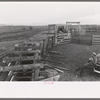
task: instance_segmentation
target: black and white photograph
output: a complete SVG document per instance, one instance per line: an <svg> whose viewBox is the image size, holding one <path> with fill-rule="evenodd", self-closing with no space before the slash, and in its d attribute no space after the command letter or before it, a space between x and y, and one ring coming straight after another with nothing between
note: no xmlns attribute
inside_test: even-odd
<svg viewBox="0 0 100 100"><path fill-rule="evenodd" d="M48 81L55 82L53 81L70 82L74 81L76 82L91 81L95 82L96 81L100 81L100 2L0 2L0 81L13 82L11 81L18 82L27 82L32 81L37 82L50 82ZM49 83L52 84L54 83Z"/></svg>

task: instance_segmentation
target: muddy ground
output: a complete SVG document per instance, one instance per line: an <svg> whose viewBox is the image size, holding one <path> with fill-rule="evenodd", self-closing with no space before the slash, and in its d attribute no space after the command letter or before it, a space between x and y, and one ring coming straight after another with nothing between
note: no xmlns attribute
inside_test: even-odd
<svg viewBox="0 0 100 100"><path fill-rule="evenodd" d="M54 65L59 66L65 68L69 69L67 70L69 71L65 71L65 74L63 74L62 78L59 80L64 81L99 81L100 79L100 74L94 73L92 69L90 68L91 69L85 68L84 67L83 72L81 76L79 74L80 71L76 71L77 68L82 68L85 63L87 63L88 60L91 56L92 52L100 53L100 46L98 45L87 45L71 44L65 44L61 45L58 45L54 47L51 51L57 51L61 53L62 53L62 55L54 54L50 54L46 59L53 63ZM56 63L53 62L58 62Z"/></svg>

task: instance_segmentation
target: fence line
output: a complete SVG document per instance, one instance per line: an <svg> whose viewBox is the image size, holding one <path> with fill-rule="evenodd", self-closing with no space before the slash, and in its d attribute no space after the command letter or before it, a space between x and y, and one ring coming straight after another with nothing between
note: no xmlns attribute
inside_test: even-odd
<svg viewBox="0 0 100 100"><path fill-rule="evenodd" d="M72 36L71 38L71 42L74 43L81 44L92 45L92 36L90 35L81 35L79 36L75 36L77 37Z"/></svg>
<svg viewBox="0 0 100 100"><path fill-rule="evenodd" d="M93 45L91 44L96 45L100 45L100 35L92 35L94 36L90 35L86 35L74 36L68 36L68 34L59 34L61 35L57 35L55 39L55 36L54 35L52 36L48 36L45 40L44 38L41 42L41 56L43 57L47 54L50 49L56 45L63 44L68 43L73 43L82 44ZM3 56L9 51L5 52L2 52L4 53L0 54L0 57L3 58L1 56ZM13 47L9 49L10 50L14 49L13 48ZM57 40L57 44L56 43L56 38Z"/></svg>
<svg viewBox="0 0 100 100"><path fill-rule="evenodd" d="M62 44L69 43L81 44L88 45L100 45L100 35L87 35L73 36L69 36L69 38L67 34L59 34L61 35L57 35L56 38L53 37L55 36L51 36L46 39L48 40L45 45L47 45L46 49L45 47L45 53L46 51L45 55L46 54L48 50L56 45ZM56 42L55 38L56 40L57 38L57 44L54 42Z"/></svg>
<svg viewBox="0 0 100 100"><path fill-rule="evenodd" d="M100 45L100 35L93 35L92 44L95 45Z"/></svg>

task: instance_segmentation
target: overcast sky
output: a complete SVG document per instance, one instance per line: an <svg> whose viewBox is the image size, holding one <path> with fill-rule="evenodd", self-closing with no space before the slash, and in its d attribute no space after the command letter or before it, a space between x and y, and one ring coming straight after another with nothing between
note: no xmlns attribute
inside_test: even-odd
<svg viewBox="0 0 100 100"><path fill-rule="evenodd" d="M58 24L65 24L67 20L68 21L80 21L82 25L83 24L100 24L100 2L0 2L0 24L21 25L44 25L57 23Z"/></svg>

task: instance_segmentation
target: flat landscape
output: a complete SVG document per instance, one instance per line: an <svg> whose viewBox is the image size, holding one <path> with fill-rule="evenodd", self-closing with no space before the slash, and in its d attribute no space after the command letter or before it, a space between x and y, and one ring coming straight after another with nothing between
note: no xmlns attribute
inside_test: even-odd
<svg viewBox="0 0 100 100"><path fill-rule="evenodd" d="M6 48L12 48L10 47L15 45L14 44L24 40L26 40L30 38L35 39L36 40L41 39L45 36L41 35L41 33L43 30L44 28L46 31L47 28L40 26L42 27L34 26L35 27L31 26L1 26L0 29L0 53L1 53L6 50L8 49ZM39 34L40 38L38 36Z"/></svg>
<svg viewBox="0 0 100 100"><path fill-rule="evenodd" d="M57 51L62 53L62 57L58 56L60 55L48 54L50 55L46 57L46 59L52 62L60 62L58 63L53 63L54 65L59 66L63 68L65 68L69 70L67 71L64 70L64 74L62 74L60 81L99 81L100 79L100 75L96 73L92 73L94 72L90 69L85 69L83 74L82 77L78 76L78 72L77 74L76 69L79 68L84 67L82 66L86 63L87 63L88 60L91 56L92 52L100 53L100 46L98 45L89 45L73 44L70 43L68 44L57 45L50 50L52 51ZM15 28L15 30L14 31L13 27L10 27L9 31L7 33L6 29L0 32L0 53L2 53L13 46L14 46L14 44L19 42L23 40L26 40L30 38L34 41L40 41L46 38L48 36L45 34L43 34L43 31L46 31L47 29L46 27L45 29L41 27L32 27L32 29L31 29L28 27L27 26L25 31L25 27L23 28L24 27L17 29L19 28ZM13 31L11 30L13 29Z"/></svg>

